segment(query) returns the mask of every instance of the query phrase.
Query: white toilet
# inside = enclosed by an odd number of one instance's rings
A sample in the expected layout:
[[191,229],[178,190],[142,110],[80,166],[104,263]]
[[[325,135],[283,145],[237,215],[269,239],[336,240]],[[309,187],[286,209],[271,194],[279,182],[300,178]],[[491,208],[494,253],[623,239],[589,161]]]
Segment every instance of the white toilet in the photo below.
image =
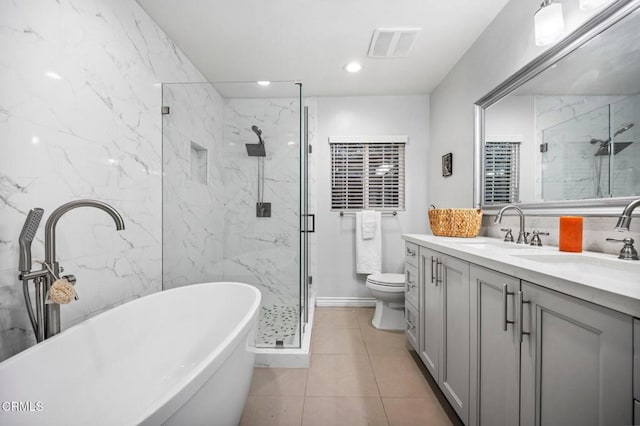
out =
[[377,274],[368,275],[366,282],[366,287],[369,288],[376,301],[376,306],[372,324],[375,328],[387,330],[405,330],[404,309],[405,275],[394,273],[379,273]]

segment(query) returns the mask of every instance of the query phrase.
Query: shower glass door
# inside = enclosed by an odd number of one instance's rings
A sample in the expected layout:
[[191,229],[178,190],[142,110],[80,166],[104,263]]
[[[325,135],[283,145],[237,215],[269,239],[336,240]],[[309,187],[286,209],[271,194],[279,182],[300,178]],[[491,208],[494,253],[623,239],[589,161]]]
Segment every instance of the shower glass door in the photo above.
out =
[[172,83],[163,85],[163,216],[163,289],[205,282],[230,281],[252,284],[262,292],[262,302],[256,342],[258,347],[300,348],[304,316],[307,261],[306,215],[305,144],[302,131],[303,117],[301,85],[294,82],[272,82],[267,85],[250,82],[225,82],[221,83]]

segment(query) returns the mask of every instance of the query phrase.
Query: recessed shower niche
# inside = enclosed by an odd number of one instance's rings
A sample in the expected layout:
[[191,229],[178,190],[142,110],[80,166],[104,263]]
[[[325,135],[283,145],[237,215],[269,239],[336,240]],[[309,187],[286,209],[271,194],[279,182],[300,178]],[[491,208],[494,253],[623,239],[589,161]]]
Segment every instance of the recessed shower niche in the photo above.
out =
[[190,153],[191,171],[190,176],[192,181],[201,184],[207,185],[208,181],[207,177],[208,171],[208,150],[195,142],[191,141],[190,146]]

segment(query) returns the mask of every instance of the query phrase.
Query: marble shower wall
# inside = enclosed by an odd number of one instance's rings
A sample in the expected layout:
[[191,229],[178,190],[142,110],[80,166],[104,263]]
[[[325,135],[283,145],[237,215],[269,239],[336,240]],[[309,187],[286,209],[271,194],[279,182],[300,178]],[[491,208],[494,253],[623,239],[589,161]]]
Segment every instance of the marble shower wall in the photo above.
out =
[[[593,139],[608,140],[610,132],[627,124],[639,122],[638,105],[640,95],[630,97],[618,96],[535,96],[536,126],[536,138],[539,143],[548,143],[548,152],[538,155],[538,164],[536,168],[542,172],[537,175],[536,190],[536,199],[543,199],[547,201],[574,199],[596,198],[599,192],[607,198],[610,190],[608,177],[610,166],[614,177],[612,191],[614,196],[635,195],[640,184],[640,168],[632,165],[638,164],[640,149],[637,143],[624,149],[624,154],[612,156],[610,165],[608,156],[593,156],[600,145],[588,143]],[[639,141],[635,134],[638,129],[634,128],[617,137],[613,142],[632,141]],[[596,175],[601,175],[599,191]]]
[[[255,285],[262,291],[264,305],[295,305],[299,303],[299,256],[300,234],[299,214],[300,190],[299,149],[299,101],[295,98],[255,99],[226,99],[224,110],[224,170],[225,215],[224,236],[224,280],[247,282]],[[264,160],[264,201],[271,203],[271,218],[256,218],[256,205],[258,194],[258,157],[248,157],[244,143],[257,143],[257,137],[251,130],[251,125],[257,125],[262,131],[267,155]],[[310,120],[311,138],[315,136],[315,109],[311,108]]]
[[[69,0],[51,1],[29,0],[13,1],[1,0],[0,8],[0,67],[3,77],[0,82],[0,138],[2,145],[0,159],[0,361],[35,343],[24,305],[21,286],[17,279],[18,237],[27,213],[33,207],[45,208],[45,219],[59,205],[77,198],[94,198],[108,202],[120,211],[127,229],[116,233],[112,220],[103,212],[87,208],[74,210],[61,219],[58,225],[57,243],[59,259],[66,272],[77,275],[79,301],[62,307],[62,324],[64,328],[126,301],[161,290],[161,114],[161,81],[205,81],[199,72],[140,7],[134,0]],[[43,258],[43,222],[33,244],[34,260]]]
[[163,84],[163,106],[170,106],[170,114],[163,115],[163,198],[162,202],[163,224],[163,288],[167,289],[190,284],[222,280],[224,212],[223,165],[223,100],[211,84]]

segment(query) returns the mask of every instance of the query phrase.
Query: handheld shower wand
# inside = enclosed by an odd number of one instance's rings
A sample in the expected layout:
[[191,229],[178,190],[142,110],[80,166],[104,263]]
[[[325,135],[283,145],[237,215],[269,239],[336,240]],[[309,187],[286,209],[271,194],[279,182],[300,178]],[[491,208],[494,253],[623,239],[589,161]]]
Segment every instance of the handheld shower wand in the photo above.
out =
[[36,313],[34,313],[28,286],[29,280],[26,276],[31,272],[32,260],[31,249],[31,245],[36,233],[44,213],[43,208],[35,208],[30,210],[28,214],[19,237],[19,269],[21,278],[23,282],[23,291],[28,314],[37,342],[41,342],[43,339],[42,333],[43,329],[43,308],[39,302],[41,298],[42,286],[42,281],[39,277],[36,283]]
[[259,143],[263,144],[264,143],[261,136],[262,134],[262,130],[255,125],[252,125],[251,129],[257,135],[259,139]]
[[19,238],[19,270],[22,272],[29,272],[31,269],[32,260],[31,251],[31,245],[36,233],[44,213],[43,208],[35,208],[30,210],[28,214]]

